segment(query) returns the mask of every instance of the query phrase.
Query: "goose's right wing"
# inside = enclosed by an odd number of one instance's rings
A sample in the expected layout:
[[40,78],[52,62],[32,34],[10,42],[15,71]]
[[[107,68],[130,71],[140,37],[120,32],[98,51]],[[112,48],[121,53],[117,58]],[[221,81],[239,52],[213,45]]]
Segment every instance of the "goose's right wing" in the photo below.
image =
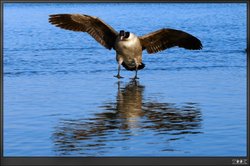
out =
[[86,32],[92,36],[95,40],[105,47],[105,48],[110,49],[114,48],[114,44],[117,36],[118,34],[113,28],[105,23],[100,19],[99,18],[86,15],[76,14],[53,14],[55,15],[50,15],[49,22],[54,25],[61,28],[69,30],[76,31]]
[[179,30],[169,29],[161,29],[159,30],[140,37],[139,38],[143,49],[146,49],[149,54],[150,54],[165,50],[165,49],[177,46],[187,49],[193,50],[202,49],[202,45],[200,40],[192,35],[185,32]]

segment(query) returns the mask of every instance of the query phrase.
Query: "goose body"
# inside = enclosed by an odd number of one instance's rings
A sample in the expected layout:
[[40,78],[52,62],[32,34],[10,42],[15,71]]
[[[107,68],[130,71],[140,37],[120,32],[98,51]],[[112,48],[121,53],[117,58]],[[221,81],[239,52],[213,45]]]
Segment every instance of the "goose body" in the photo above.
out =
[[185,32],[179,30],[169,29],[161,29],[143,36],[137,36],[133,33],[122,30],[119,33],[99,18],[87,15],[75,14],[57,14],[53,15],[50,15],[49,20],[50,23],[58,27],[69,30],[82,32],[86,32],[90,35],[99,43],[109,50],[114,49],[116,52],[116,58],[118,65],[118,74],[114,77],[122,78],[120,74],[121,64],[126,70],[135,71],[135,75],[134,79],[138,79],[137,75],[137,71],[144,68],[145,66],[142,62],[142,54],[143,50],[147,50],[148,53],[151,54],[176,46],[181,47],[186,49],[195,50],[202,49],[202,45],[199,39]]
[[[139,71],[141,69],[145,66],[142,62],[142,49],[140,41],[138,37],[132,33],[130,33],[129,37],[124,39],[123,37],[122,39],[119,37],[117,38],[115,44],[116,55],[116,59],[118,63],[118,65],[122,65],[124,67],[128,70],[136,70],[137,66]],[[119,78],[119,75],[118,76]]]

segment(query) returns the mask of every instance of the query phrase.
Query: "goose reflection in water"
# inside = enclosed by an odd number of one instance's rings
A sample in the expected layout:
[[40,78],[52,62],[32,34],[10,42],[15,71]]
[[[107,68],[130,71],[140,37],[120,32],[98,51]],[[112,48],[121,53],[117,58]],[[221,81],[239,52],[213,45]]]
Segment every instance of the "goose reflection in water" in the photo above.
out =
[[[151,151],[157,151],[161,152],[168,151],[174,151],[175,149],[166,148],[171,141],[175,141],[181,139],[190,134],[201,134],[201,124],[202,118],[200,110],[197,103],[189,102],[179,105],[172,103],[159,102],[148,99],[144,99],[144,94],[145,86],[140,85],[138,81],[133,80],[124,87],[121,87],[120,82],[118,82],[118,92],[115,102],[105,103],[99,108],[105,110],[101,113],[95,114],[94,117],[86,119],[76,119],[62,120],[56,128],[53,135],[53,139],[55,146],[55,151],[62,155],[71,155],[102,156],[108,155],[111,156],[117,156],[111,152],[115,150],[116,147],[121,149],[125,152],[130,153],[129,148],[128,141],[133,142],[133,140],[140,139],[140,143],[144,147],[140,147],[135,144],[133,149],[141,149],[150,150],[146,145],[155,144],[161,144],[161,147],[155,146],[155,148],[160,148]],[[141,154],[133,154],[137,156]]]

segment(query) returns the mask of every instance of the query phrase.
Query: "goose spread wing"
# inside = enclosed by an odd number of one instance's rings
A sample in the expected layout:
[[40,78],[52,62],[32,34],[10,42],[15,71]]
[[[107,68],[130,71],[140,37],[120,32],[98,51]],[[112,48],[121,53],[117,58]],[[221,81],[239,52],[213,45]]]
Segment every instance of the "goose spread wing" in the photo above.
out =
[[53,14],[55,15],[50,15],[49,20],[50,23],[58,27],[69,30],[75,31],[86,32],[92,36],[95,40],[105,47],[105,48],[110,49],[114,48],[114,44],[117,36],[118,34],[113,28],[105,23],[100,19],[99,18],[86,15],[76,14]]
[[146,35],[139,37],[141,44],[143,49],[146,49],[149,54],[155,53],[175,46],[184,47],[182,48],[193,50],[202,49],[202,45],[200,40],[190,34],[187,33],[179,30],[169,29],[163,29],[156,31]]

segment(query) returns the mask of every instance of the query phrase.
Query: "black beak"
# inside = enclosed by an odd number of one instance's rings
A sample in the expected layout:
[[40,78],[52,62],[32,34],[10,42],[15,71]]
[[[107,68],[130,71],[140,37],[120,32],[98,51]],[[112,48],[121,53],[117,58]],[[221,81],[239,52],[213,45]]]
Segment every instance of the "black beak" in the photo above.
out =
[[125,35],[125,31],[123,30],[120,31],[120,36],[124,36]]
[[123,30],[121,30],[119,34],[120,38],[120,40],[124,40],[123,39],[125,35],[125,31]]

